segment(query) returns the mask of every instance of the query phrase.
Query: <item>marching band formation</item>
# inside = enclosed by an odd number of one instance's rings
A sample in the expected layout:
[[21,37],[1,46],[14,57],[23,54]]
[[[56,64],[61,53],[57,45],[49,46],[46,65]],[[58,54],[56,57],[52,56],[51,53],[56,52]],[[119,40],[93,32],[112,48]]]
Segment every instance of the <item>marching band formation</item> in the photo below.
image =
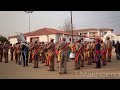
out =
[[96,63],[96,67],[94,68],[101,68],[101,63],[102,61],[102,66],[106,66],[106,62],[111,62],[112,45],[110,39],[111,38],[107,38],[107,43],[106,43],[99,39],[94,40],[96,41],[90,42],[85,41],[84,43],[82,39],[81,39],[76,42],[72,44],[68,43],[65,38],[62,38],[62,41],[54,43],[54,39],[51,39],[50,42],[46,43],[42,42],[38,42],[37,40],[33,43],[34,42],[29,43],[25,42],[19,42],[14,45],[7,43],[0,43],[0,62],[2,62],[4,55],[5,63],[8,63],[8,59],[9,51],[10,49],[10,58],[12,62],[15,58],[15,63],[19,65],[23,64],[23,67],[28,66],[28,63],[30,63],[34,62],[34,68],[38,68],[39,59],[40,60],[46,65],[44,66],[49,66],[49,71],[54,71],[55,61],[55,59],[58,64],[59,62],[59,67],[58,65],[59,70],[59,74],[66,74],[67,72],[67,63],[69,60],[69,56],[72,54],[76,55],[72,58],[74,60],[75,70],[78,70],[82,68],[80,67],[84,67],[84,62],[87,62],[88,65],[91,65],[92,63]]

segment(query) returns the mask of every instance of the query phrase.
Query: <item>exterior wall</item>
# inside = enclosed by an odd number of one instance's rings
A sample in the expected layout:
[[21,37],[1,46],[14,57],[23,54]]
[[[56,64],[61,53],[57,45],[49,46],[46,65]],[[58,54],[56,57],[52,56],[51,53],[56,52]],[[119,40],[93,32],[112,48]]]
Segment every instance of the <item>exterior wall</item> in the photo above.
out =
[[38,36],[30,36],[26,37],[27,42],[30,42],[30,38],[36,37],[40,37]]
[[9,40],[11,44],[13,44],[17,43],[17,38],[10,38]]
[[[59,38],[59,42],[61,37],[61,41],[63,37],[67,39],[66,40],[67,42],[72,42],[72,36],[70,35],[60,35]],[[75,42],[80,39],[80,36],[73,36],[74,42]],[[70,40],[71,37],[71,41]]]
[[47,36],[48,35],[43,35],[39,36],[39,41],[41,42],[45,41],[43,42],[47,42],[48,41]]
[[87,36],[90,37],[88,36],[93,36],[93,33],[95,33],[95,36],[102,36],[102,38],[105,34],[105,32],[108,33],[112,33],[112,31],[105,31],[107,30],[102,31],[98,30],[99,31],[90,30],[92,31],[87,32],[89,31],[84,31],[80,32],[82,31],[78,32],[80,34],[81,32],[81,35],[86,35],[83,33],[87,33],[86,37]]
[[117,36],[119,40],[120,43],[120,36]]
[[52,38],[54,39],[54,42],[56,42],[56,34],[52,34],[48,35],[49,38],[48,38],[50,42],[50,38]]

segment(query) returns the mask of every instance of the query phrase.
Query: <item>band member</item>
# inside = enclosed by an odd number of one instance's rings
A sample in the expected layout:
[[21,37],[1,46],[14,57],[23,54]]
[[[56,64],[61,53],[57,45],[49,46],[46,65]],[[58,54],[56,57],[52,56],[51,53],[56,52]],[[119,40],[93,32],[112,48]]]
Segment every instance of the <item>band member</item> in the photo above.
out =
[[51,38],[51,39],[47,48],[48,50],[48,55],[49,67],[50,68],[49,71],[54,71],[54,63],[55,51],[55,46],[54,39]]
[[30,45],[29,48],[29,53],[28,57],[29,63],[32,63],[32,56],[33,50],[31,48],[33,45],[32,41],[29,45]]
[[87,44],[86,50],[87,49],[86,53],[87,61],[87,65],[91,65],[92,64],[91,61],[91,57],[90,56],[91,46],[89,41]]
[[[66,64],[68,63],[66,63],[68,58],[68,54],[66,54],[68,50],[68,46],[69,48],[67,41],[66,43],[66,39],[64,38],[62,38],[62,40],[58,45],[58,49],[57,47],[58,52],[58,56],[59,66],[59,74],[63,74],[61,73],[66,74],[67,73],[67,69]],[[62,73],[62,66],[64,68]]]
[[101,68],[100,55],[101,53],[100,52],[101,44],[100,46],[100,42],[101,41],[97,40],[96,49],[95,47],[96,53],[96,62],[95,60],[96,64],[96,67],[94,68]]
[[58,42],[56,42],[55,45],[55,57],[56,63],[59,63],[58,58],[58,53],[57,49],[58,45]]
[[23,59],[23,66],[28,66],[28,46],[26,42],[22,43],[21,44],[22,53]]
[[[81,58],[80,63],[81,61],[80,66],[83,67],[84,67],[84,44],[85,43],[81,42],[81,47],[82,45],[81,49],[81,53],[80,56],[81,54]],[[82,40],[82,39],[81,38],[81,40]]]
[[16,46],[16,63],[18,63],[18,65],[21,65],[20,57],[21,55],[21,51],[20,42],[18,42]]
[[2,62],[3,54],[3,46],[1,42],[0,43],[0,62]]
[[95,41],[93,41],[91,47],[92,45],[91,52],[91,57],[92,63],[95,63],[95,45],[96,45]]
[[101,42],[101,48],[102,60],[102,66],[106,66],[106,52],[107,52],[106,48],[106,44],[102,41]]
[[13,45],[14,53],[14,59],[17,64],[17,48],[16,47],[17,43]]
[[120,44],[118,40],[117,43],[114,45],[115,49],[116,57],[118,61],[120,58]]
[[10,49],[11,61],[13,61],[13,55],[14,49],[11,43],[10,45]]
[[38,63],[40,52],[40,46],[36,40],[34,44],[31,48],[33,51],[32,58],[34,61],[34,67],[32,68],[38,68]]
[[112,50],[112,44],[109,37],[107,39],[107,55],[108,59],[107,62],[111,62],[111,58]]
[[45,66],[49,66],[49,60],[48,53],[49,55],[47,47],[49,46],[49,43],[46,43],[45,56],[46,56],[45,59]]
[[5,60],[5,63],[8,63],[8,57],[9,45],[6,41],[3,47],[3,52]]
[[42,63],[45,63],[45,52],[46,46],[44,42],[42,42],[41,45],[41,57]]
[[84,45],[84,61],[87,61],[87,42],[85,40]]
[[82,49],[81,40],[78,40],[76,44],[75,45],[76,50],[75,51],[75,70],[81,69],[80,68],[80,62],[82,59],[81,54],[82,50],[80,49]]

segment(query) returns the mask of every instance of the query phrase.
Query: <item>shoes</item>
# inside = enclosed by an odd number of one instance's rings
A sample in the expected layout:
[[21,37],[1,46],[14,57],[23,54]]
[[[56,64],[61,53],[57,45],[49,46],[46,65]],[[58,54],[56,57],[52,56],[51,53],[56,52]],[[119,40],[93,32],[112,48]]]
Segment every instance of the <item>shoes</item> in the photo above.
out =
[[63,72],[63,74],[66,74],[66,72]]
[[102,66],[106,66],[106,64],[102,64]]
[[84,67],[84,65],[81,65],[81,67]]
[[59,72],[59,74],[62,74],[62,72]]
[[81,68],[76,68],[73,70],[79,70]]
[[48,66],[50,65],[46,65],[44,66]]
[[47,71],[56,71],[54,70],[50,70],[50,69]]
[[93,65],[91,63],[87,63],[87,65]]

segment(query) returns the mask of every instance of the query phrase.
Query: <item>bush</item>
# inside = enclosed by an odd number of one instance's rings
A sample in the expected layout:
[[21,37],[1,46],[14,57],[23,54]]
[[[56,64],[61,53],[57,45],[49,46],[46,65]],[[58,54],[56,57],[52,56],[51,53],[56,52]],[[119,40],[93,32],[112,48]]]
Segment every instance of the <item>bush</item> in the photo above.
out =
[[9,42],[7,38],[3,36],[0,36],[0,41],[1,43],[8,42]]

